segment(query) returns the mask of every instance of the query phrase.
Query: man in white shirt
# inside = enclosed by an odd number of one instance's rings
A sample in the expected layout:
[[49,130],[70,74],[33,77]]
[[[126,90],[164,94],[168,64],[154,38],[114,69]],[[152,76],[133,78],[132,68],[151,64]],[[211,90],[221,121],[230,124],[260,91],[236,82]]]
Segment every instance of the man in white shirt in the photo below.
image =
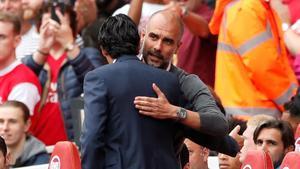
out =
[[16,55],[17,59],[20,59],[27,55],[30,55],[34,53],[37,49],[38,48],[39,36],[37,29],[34,23],[34,20],[38,12],[42,5],[43,0],[3,0],[1,1],[0,2],[0,11],[10,12],[20,17],[22,26],[21,31],[21,40],[19,44],[16,49]]

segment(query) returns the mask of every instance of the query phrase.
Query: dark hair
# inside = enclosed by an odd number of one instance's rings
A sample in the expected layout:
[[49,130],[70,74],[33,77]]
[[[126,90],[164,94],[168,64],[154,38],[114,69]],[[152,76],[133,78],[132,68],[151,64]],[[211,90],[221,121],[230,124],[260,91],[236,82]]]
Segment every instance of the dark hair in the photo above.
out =
[[286,122],[281,120],[270,120],[265,122],[264,122],[259,125],[255,130],[254,132],[253,139],[255,143],[256,144],[257,144],[257,140],[259,135],[262,130],[266,128],[267,129],[278,129],[281,133],[281,139],[283,142],[284,148],[288,148],[289,146],[293,146],[295,141],[294,136],[293,130],[292,129],[289,123]]
[[137,55],[139,51],[139,45],[140,39],[139,35],[138,30],[134,22],[126,15],[122,14],[119,14],[115,16],[111,16],[106,19],[102,25],[99,31],[98,38],[98,45],[100,48],[100,50],[105,50],[113,59],[117,58],[121,55],[124,54],[133,55]]
[[[64,14],[68,14],[69,16],[70,22],[70,26],[72,30],[73,36],[74,37],[76,37],[77,33],[77,28],[76,13],[73,8],[70,4],[64,3],[63,5],[64,7],[63,12],[64,10]],[[51,11],[52,1],[46,2],[48,1],[44,1],[41,10],[40,8],[39,16],[38,14],[39,18],[37,20],[37,25],[38,31],[40,27],[42,22],[42,18],[44,13],[51,13]],[[59,5],[58,6],[59,8]]]
[[291,100],[285,103],[284,104],[284,109],[289,113],[291,117],[295,117],[300,118],[300,95],[299,91],[300,92],[298,88],[297,94],[291,98]]
[[3,107],[12,107],[21,109],[23,113],[24,122],[26,123],[28,120],[30,116],[30,111],[28,107],[23,103],[19,101],[14,100],[10,100],[5,102],[1,105],[0,104],[0,108]]
[[185,143],[184,142],[181,150],[180,153],[180,158],[181,168],[183,168],[189,161],[189,152],[187,147]]
[[3,22],[8,22],[13,24],[13,30],[15,34],[19,35],[21,32],[21,20],[18,16],[11,13],[7,12],[0,11],[0,21]]
[[3,154],[5,159],[7,158],[5,158],[7,154],[7,146],[4,139],[0,136],[0,150]]

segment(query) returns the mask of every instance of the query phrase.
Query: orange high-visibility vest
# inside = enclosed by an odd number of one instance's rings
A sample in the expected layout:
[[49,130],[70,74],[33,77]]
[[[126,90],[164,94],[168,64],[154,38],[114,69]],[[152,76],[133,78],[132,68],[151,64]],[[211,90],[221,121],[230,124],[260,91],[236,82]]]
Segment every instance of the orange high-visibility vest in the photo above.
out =
[[278,117],[282,109],[282,105],[290,99],[295,93],[297,86],[297,80],[291,67],[288,60],[288,55],[284,45],[282,36],[281,23],[275,12],[271,8],[268,2],[261,0],[238,0],[234,1],[228,0],[218,0],[213,18],[210,23],[210,29],[212,33],[219,34],[217,55],[216,64],[216,73],[215,88],[216,92],[220,97],[227,113],[242,117],[248,117],[257,114],[267,114]]

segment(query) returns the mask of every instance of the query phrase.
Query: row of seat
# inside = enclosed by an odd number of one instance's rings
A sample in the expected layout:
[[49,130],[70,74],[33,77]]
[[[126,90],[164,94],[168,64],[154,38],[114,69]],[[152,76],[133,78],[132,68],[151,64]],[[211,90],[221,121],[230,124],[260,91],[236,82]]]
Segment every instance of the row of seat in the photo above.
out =
[[[252,150],[254,151],[249,151],[243,165],[242,164],[242,169],[274,169],[271,158],[269,155],[269,154],[259,150]],[[280,167],[280,169],[300,169],[300,124],[299,124],[295,133],[295,151],[287,153]]]
[[[272,161],[270,155],[262,150],[252,150],[248,152],[244,162],[241,168],[242,169],[274,169]],[[294,151],[286,154],[280,167],[280,169],[300,169],[300,152],[296,152]]]
[[[67,141],[63,141],[57,143],[54,147],[50,160],[49,165],[49,169],[81,169],[81,165],[79,153],[77,148],[75,144],[71,142]],[[274,169],[271,158],[269,154],[261,150],[253,150],[248,152],[247,156],[244,163],[241,168],[244,169]],[[296,138],[295,147],[296,147],[294,152],[289,152],[285,157],[279,169],[300,169],[300,123],[295,134],[295,140]]]

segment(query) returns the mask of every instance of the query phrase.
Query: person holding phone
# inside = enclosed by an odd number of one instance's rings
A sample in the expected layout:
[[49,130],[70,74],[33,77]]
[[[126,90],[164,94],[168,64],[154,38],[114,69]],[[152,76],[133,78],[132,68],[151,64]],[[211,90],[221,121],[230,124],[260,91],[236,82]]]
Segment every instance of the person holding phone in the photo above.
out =
[[[40,106],[40,113],[35,118],[37,123],[32,125],[32,131],[34,135],[48,145],[52,145],[59,141],[66,140],[70,140],[74,141],[74,133],[80,131],[74,131],[71,109],[71,100],[78,97],[82,94],[83,79],[86,73],[91,70],[104,64],[104,60],[101,59],[100,54],[95,48],[86,48],[80,49],[78,45],[75,43],[76,27],[76,15],[71,5],[65,4],[59,4],[55,7],[53,3],[45,3],[42,9],[41,19],[39,24],[40,38],[39,48],[38,48],[37,52],[23,59],[23,62],[33,70],[38,75],[43,88],[43,93]],[[55,21],[54,14],[58,16]],[[51,9],[52,10],[52,18],[51,15]]]

